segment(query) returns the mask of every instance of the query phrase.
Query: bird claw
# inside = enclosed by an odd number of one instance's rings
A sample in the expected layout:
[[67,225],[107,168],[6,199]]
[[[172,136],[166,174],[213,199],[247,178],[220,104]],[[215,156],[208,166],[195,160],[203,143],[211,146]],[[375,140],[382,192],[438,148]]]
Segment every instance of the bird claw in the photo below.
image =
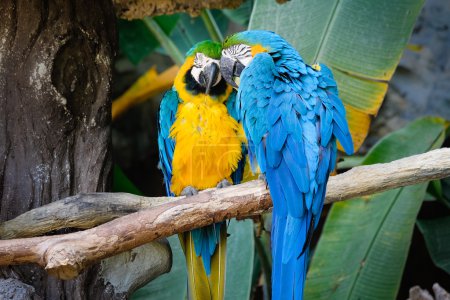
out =
[[195,188],[191,186],[188,186],[184,188],[181,193],[181,196],[185,196],[188,197],[193,196],[198,194],[198,190]]
[[222,180],[218,183],[216,187],[219,188],[223,188],[231,186],[233,184],[229,181],[230,180],[224,179]]

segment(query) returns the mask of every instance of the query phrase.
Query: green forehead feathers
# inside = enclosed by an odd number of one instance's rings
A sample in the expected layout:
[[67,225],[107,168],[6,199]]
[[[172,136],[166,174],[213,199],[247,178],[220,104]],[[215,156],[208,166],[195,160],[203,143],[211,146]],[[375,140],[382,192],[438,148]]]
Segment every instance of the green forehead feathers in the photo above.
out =
[[215,59],[220,59],[221,53],[222,48],[220,43],[215,42],[208,40],[204,41],[203,41],[196,44],[187,52],[186,56],[192,56],[199,52],[204,54],[209,57]]
[[223,47],[224,49],[236,44],[240,44],[242,42],[240,38],[235,34],[226,38],[223,43]]

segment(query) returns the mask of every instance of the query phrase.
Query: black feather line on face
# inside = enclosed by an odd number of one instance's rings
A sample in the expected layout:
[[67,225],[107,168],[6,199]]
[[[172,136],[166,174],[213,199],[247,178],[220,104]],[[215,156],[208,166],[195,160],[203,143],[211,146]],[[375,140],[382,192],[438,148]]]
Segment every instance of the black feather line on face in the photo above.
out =
[[[192,68],[187,71],[187,72],[185,76],[186,89],[189,90],[192,94],[196,95],[200,93],[204,93],[206,92],[206,88],[200,85],[194,78],[191,73]],[[227,88],[227,84],[225,80],[222,78],[219,82],[219,83],[212,87],[211,88],[209,94],[210,95],[214,97],[220,96],[225,94]]]

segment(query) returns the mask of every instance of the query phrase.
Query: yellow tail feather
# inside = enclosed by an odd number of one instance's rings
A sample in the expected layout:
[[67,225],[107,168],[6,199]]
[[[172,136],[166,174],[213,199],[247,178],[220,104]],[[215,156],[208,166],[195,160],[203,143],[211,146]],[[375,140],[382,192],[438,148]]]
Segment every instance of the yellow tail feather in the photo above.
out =
[[226,226],[221,226],[220,240],[215,252],[211,259],[211,274],[207,277],[203,264],[202,258],[196,255],[192,235],[190,232],[179,234],[179,239],[185,254],[188,278],[188,282],[189,300],[223,300],[224,298],[225,277],[226,271],[226,239],[227,235],[226,230]]

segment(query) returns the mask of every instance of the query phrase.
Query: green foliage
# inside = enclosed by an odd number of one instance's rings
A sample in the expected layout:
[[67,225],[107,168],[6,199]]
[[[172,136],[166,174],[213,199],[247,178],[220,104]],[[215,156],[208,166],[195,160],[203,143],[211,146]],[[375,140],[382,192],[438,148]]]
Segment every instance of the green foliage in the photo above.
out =
[[337,164],[337,169],[340,170],[344,169],[348,169],[361,165],[364,159],[364,156],[352,155],[354,156],[346,156],[342,157],[341,162],[340,160]]
[[[261,269],[264,281],[263,284],[263,291],[266,299],[270,299],[271,290],[272,270],[271,253],[270,236],[267,231],[262,231],[260,237],[255,239],[255,243],[258,261],[261,266]],[[253,274],[254,278],[257,276],[259,279],[259,271],[258,274]],[[254,286],[258,283],[254,280]],[[271,218],[271,213],[270,216],[264,216]]]
[[[182,53],[186,53],[192,46],[198,42],[205,40],[212,39],[201,18],[197,17],[193,18],[185,14],[180,14],[180,18],[170,37],[174,42],[178,48]],[[223,34],[228,26],[228,21],[226,17],[219,11],[212,11],[212,15]]]
[[[159,43],[156,37],[150,32],[145,24],[142,20],[138,20],[128,21],[119,19],[118,23],[119,31],[119,45],[121,50],[129,59],[132,63],[136,64],[159,46]],[[154,19],[165,33],[168,34],[174,29],[180,17],[179,15],[164,16],[154,17]]]
[[[229,238],[227,240],[227,262],[225,295],[225,299],[249,299],[251,289],[254,254],[253,224],[251,220],[239,221],[232,219],[228,227]],[[173,261],[172,268],[170,272],[159,277],[137,291],[132,298],[134,300],[147,299],[158,300],[177,299],[181,300],[186,298],[187,292],[187,276],[184,255],[177,236],[172,236],[168,238],[173,254]]]
[[229,237],[227,241],[227,266],[226,275],[225,298],[226,300],[241,299],[249,299],[252,286],[252,275],[255,249],[253,231],[253,223],[251,220],[239,221],[232,219],[228,227]]
[[223,9],[222,11],[229,19],[238,24],[243,26],[247,26],[249,23],[251,14],[253,7],[254,1],[252,0],[245,0],[243,4],[241,4],[238,8],[234,9]]
[[201,13],[201,17],[204,23],[205,27],[209,33],[211,39],[215,42],[221,43],[223,40],[223,35],[214,18],[210,10],[208,9],[204,9]]
[[332,68],[339,88],[340,94],[347,108],[348,117],[356,150],[361,145],[367,133],[371,115],[375,115],[380,107],[387,89],[387,82],[392,76],[411,33],[416,19],[424,0],[405,0],[393,1],[387,0],[373,1],[357,0],[349,1],[327,0],[320,1],[310,0],[294,0],[281,5],[272,0],[257,0],[252,15],[249,28],[254,29],[264,29],[274,31],[289,41],[299,52],[308,63],[323,63]]
[[181,65],[184,61],[184,56],[179,50],[174,43],[164,31],[161,26],[157,23],[155,19],[150,17],[146,17],[142,20],[148,29],[154,36],[158,41],[162,47],[166,50],[167,53],[171,58],[177,65]]
[[[204,23],[200,17],[193,18],[186,14],[178,14],[160,16],[152,18],[166,35],[170,37],[172,42],[183,55],[196,43],[208,39],[212,39]],[[121,50],[129,59],[132,63],[137,64],[145,57],[161,45],[157,38],[148,28],[143,20],[132,20],[134,21],[118,20],[119,32],[119,45]],[[219,30],[224,33],[228,26],[228,20],[221,11],[212,11],[211,14],[218,25]]]
[[[441,200],[449,209],[450,207],[450,178],[445,178],[440,181],[442,190],[441,191],[442,193],[440,198],[438,199]],[[450,136],[450,134],[447,135]]]
[[182,300],[186,299],[187,291],[187,276],[184,255],[177,234],[168,238],[172,252],[173,258],[172,267],[170,272],[162,275],[134,293],[131,299],[134,300],[144,300],[148,299],[157,300]]
[[122,192],[129,193],[137,195],[142,195],[142,193],[129,179],[118,165],[114,165],[113,172],[113,192]]
[[[410,243],[415,220],[425,194],[427,184],[421,184],[397,189],[369,196],[334,204],[330,211],[308,274],[305,294],[307,299],[395,299],[399,286]],[[444,120],[437,118],[423,118],[384,138],[369,152],[362,164],[370,164],[387,162],[438,148],[442,144],[446,126]]]
[[428,250],[435,265],[446,271],[449,275],[450,273],[450,216],[428,220],[418,220],[417,222],[418,226],[424,237]]

